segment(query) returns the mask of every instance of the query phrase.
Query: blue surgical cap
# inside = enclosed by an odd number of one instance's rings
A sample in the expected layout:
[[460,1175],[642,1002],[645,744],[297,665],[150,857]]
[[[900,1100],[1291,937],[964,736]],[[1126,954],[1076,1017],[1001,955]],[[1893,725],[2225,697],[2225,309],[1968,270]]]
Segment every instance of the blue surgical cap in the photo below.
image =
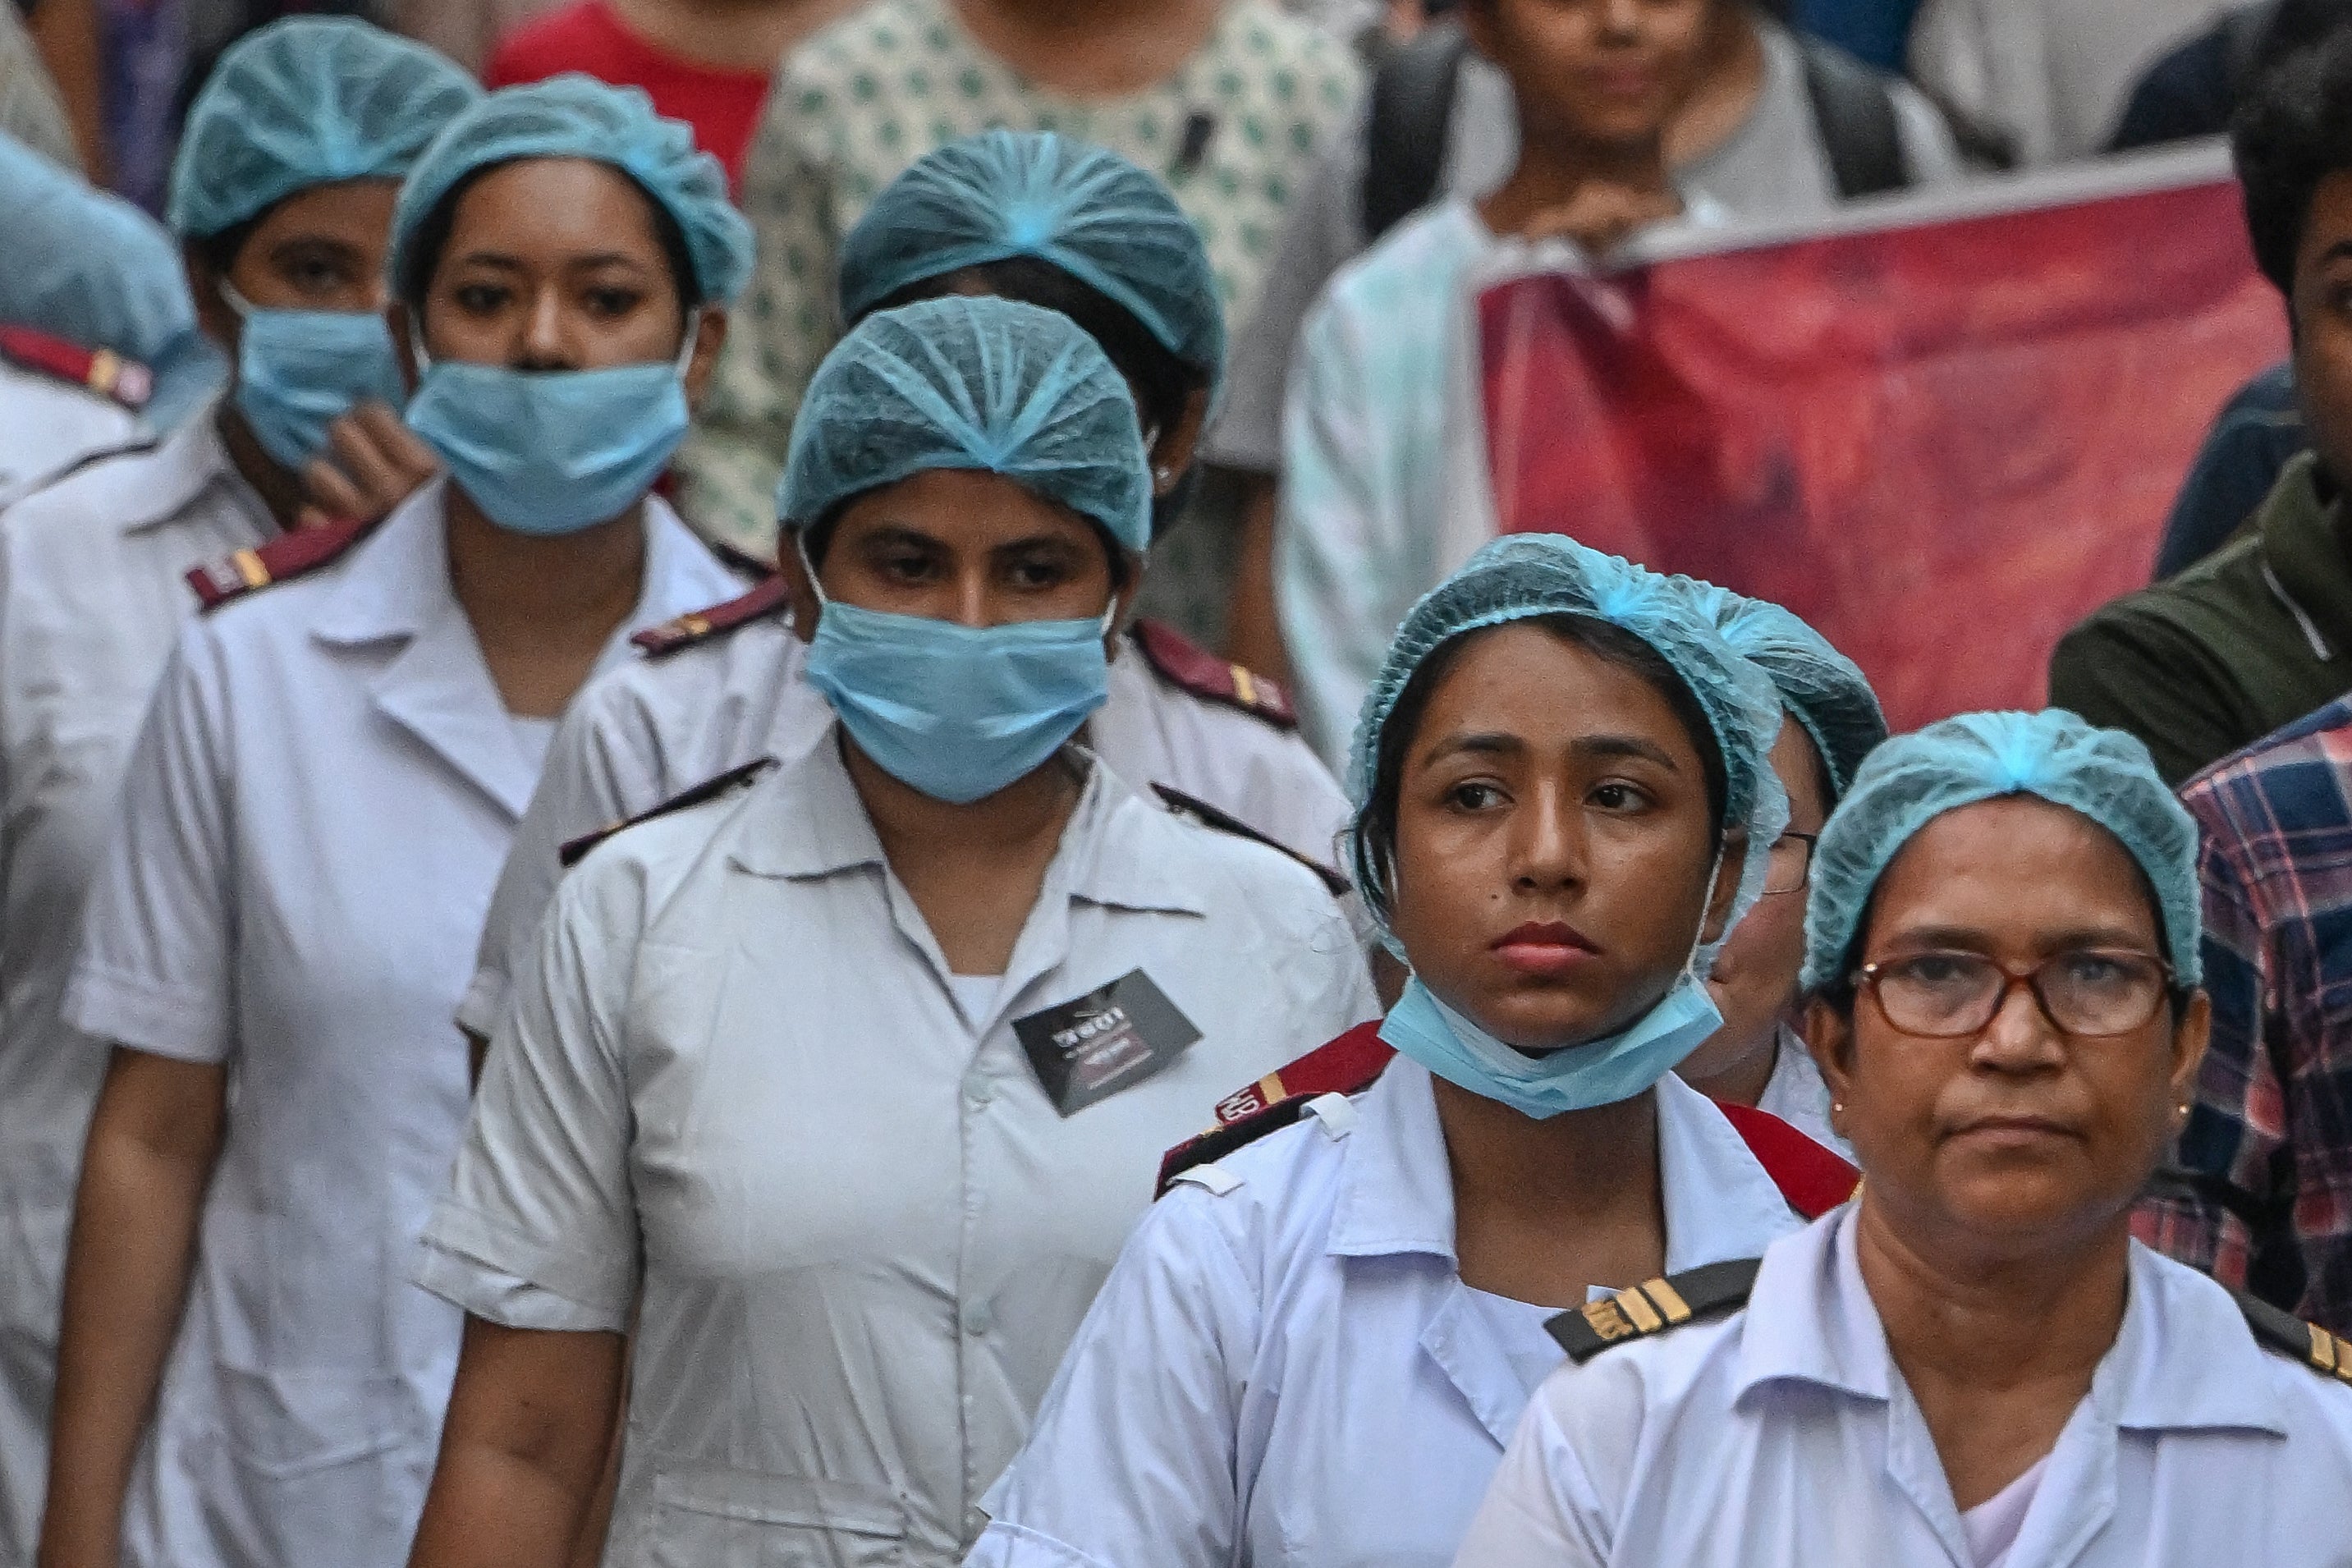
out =
[[1821,754],[1830,777],[1832,806],[1852,784],[1862,763],[1890,732],[1880,704],[1862,670],[1802,619],[1776,603],[1745,597],[1712,584],[1692,582],[1688,585],[1734,650],[1760,668],[1771,679],[1787,710],[1794,716]]
[[157,381],[145,412],[155,428],[168,428],[221,383],[226,366],[198,331],[178,248],[154,219],[126,201],[99,189],[13,138],[0,133],[0,211],[9,215],[5,240],[0,242],[0,324],[31,328],[91,349],[102,348],[147,366]]
[[432,50],[360,21],[340,17],[293,16],[246,35],[225,52],[190,109],[173,169],[166,216],[171,229],[185,237],[210,237],[246,223],[297,191],[362,178],[399,179],[453,115],[480,97],[480,89],[459,68]]
[[[1744,829],[1749,848],[1727,934],[1761,895],[1770,859],[1764,851],[1787,829],[1789,802],[1769,759],[1783,721],[1780,698],[1764,671],[1735,652],[1717,630],[1711,612],[1685,581],[1674,580],[1557,535],[1519,533],[1492,542],[1410,611],[1366,700],[1354,739],[1348,783],[1360,812],[1372,794],[1383,731],[1400,699],[1424,661],[1441,647],[1471,632],[1537,616],[1566,614],[1615,626],[1652,647],[1680,678],[1705,713],[1726,769],[1726,828]],[[1371,870],[1360,841],[1354,853],[1360,879]],[[1719,943],[1700,950],[1702,967]]]
[[1167,351],[1215,381],[1223,374],[1226,329],[1213,269],[1198,232],[1161,182],[1109,151],[1046,132],[1017,132],[999,129],[953,142],[917,161],[883,191],[841,243],[839,273],[842,312],[853,321],[907,287],[964,268],[1024,256],[1053,265],[1126,309]]
[[869,316],[826,356],[807,390],[793,435],[776,505],[787,528],[810,526],[862,493],[937,468],[995,472],[1099,522],[1124,551],[1141,554],[1149,543],[1151,488],[1147,458],[1129,387],[1092,338],[1059,313],[1002,299],[949,297]]
[[1824,830],[1814,857],[1807,913],[1807,956],[1801,984],[1811,991],[1841,977],[1876,885],[1899,851],[1936,816],[1981,801],[2027,795],[2074,810],[2110,832],[2135,859],[2156,892],[2170,962],[2182,985],[2201,984],[2198,833],[2193,819],[2158,776],[2143,742],[2121,731],[2095,728],[2071,712],[2054,710],[2036,713],[1996,712],[1962,715],[1888,742],[1873,753]]
[[417,162],[401,193],[393,221],[392,277],[402,293],[413,298],[423,287],[411,269],[422,261],[412,250],[427,219],[462,182],[480,169],[523,159],[579,159],[607,164],[625,174],[677,224],[684,237],[699,298],[721,304],[735,300],[747,281],[754,255],[751,227],[730,202],[725,171],[716,158],[697,149],[690,126],[658,115],[642,89],[607,85],[583,75],[569,73],[492,93],[453,121]]

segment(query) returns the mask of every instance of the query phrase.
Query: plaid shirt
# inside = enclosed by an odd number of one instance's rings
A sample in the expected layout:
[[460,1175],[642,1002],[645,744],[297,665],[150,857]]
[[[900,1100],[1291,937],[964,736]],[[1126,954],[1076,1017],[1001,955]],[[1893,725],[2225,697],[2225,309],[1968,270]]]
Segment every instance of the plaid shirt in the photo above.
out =
[[2213,1005],[2212,1038],[2172,1168],[2139,1210],[2139,1237],[2170,1256],[2338,1332],[2352,1331],[2352,699],[2334,702],[2191,781],[2181,795],[2200,826],[2206,983]]

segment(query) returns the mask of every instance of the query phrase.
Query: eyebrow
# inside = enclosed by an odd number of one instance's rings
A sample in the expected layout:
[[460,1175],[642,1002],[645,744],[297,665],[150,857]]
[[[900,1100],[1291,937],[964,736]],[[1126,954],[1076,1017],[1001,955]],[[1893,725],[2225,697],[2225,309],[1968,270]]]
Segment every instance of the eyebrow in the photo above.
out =
[[[591,255],[568,258],[562,264],[568,269],[590,268],[612,266],[619,266],[645,271],[648,265],[636,258],[619,252],[598,252]],[[524,262],[509,254],[483,249],[467,252],[458,259],[457,265],[484,267],[512,271],[525,270]]]
[[[2139,933],[2116,925],[2089,925],[2035,934],[2036,944],[2052,953],[2096,949],[2141,951],[2147,940]],[[1988,944],[1993,934],[1979,928],[1955,926],[1931,926],[1902,930],[1890,933],[1890,940],[1921,947],[1973,950]],[[2161,947],[2160,937],[2153,945]]]
[[[1671,772],[1679,772],[1672,754],[1642,736],[1613,733],[1578,737],[1569,744],[1571,752],[1583,759],[1636,758],[1653,763]],[[1457,753],[1489,755],[1520,755],[1530,750],[1527,742],[1516,734],[1496,731],[1474,731],[1450,736],[1432,749],[1426,760],[1430,763]]]

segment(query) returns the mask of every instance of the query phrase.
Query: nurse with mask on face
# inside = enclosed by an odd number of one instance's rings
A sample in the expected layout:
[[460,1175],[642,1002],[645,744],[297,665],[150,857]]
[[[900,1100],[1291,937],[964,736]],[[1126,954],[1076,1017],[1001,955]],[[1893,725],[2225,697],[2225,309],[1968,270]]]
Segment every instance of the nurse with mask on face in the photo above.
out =
[[558,1568],[592,1507],[626,1373],[627,1423],[605,1563],[630,1568],[858,1563],[948,1568],[979,1533],[978,1499],[1017,1448],[1053,1367],[1151,1193],[1158,1150],[1198,1126],[1221,1091],[1276,1066],[1288,1042],[1339,1031],[1375,1011],[1361,951],[1323,881],[1282,851],[1165,813],[1074,742],[1108,692],[1107,654],[1129,607],[1148,531],[1150,479],[1131,395],[1093,340],[1060,314],[999,299],[946,299],[871,316],[826,358],[802,409],[780,498],[795,623],[811,630],[807,679],[837,717],[811,747],[606,839],[565,878],[499,1028],[457,1174],[430,1226],[419,1281],[470,1313],[446,1438],[414,1558],[415,1568]]
[[375,527],[311,531],[192,575],[211,608],[182,636],[136,749],[63,1005],[71,1026],[115,1047],[90,1131],[69,1257],[43,1568],[392,1568],[404,1558],[433,1462],[460,1334],[460,1314],[407,1282],[419,1236],[457,1144],[469,1099],[467,1049],[449,1024],[489,891],[558,714],[590,673],[623,655],[632,633],[712,596],[725,574],[650,489],[683,431],[750,258],[719,166],[635,92],[562,78],[481,100],[454,120],[412,169],[393,217],[396,325],[424,373],[410,414],[449,468]]
[[1727,931],[1756,903],[1788,808],[1769,761],[1781,711],[1770,679],[1728,647],[1687,586],[1552,536],[1494,542],[1415,607],[1398,636],[1357,731],[1351,769],[1357,881],[1413,976],[1386,1021],[1344,1037],[1277,1075],[1291,1097],[1171,1158],[1171,1188],[1135,1233],[1065,1361],[1023,1455],[981,1504],[993,1521],[969,1563],[979,1568],[1061,1568],[1076,1563],[1199,1568],[1297,1561],[1438,1568],[1449,1563],[1528,1399],[1562,1357],[1544,1323],[1597,1294],[1651,1313],[1645,1280],[1749,1254],[1849,1192],[1851,1168],[1786,1125],[1753,1110],[1726,1111],[1671,1071],[1722,1023],[1703,979]]

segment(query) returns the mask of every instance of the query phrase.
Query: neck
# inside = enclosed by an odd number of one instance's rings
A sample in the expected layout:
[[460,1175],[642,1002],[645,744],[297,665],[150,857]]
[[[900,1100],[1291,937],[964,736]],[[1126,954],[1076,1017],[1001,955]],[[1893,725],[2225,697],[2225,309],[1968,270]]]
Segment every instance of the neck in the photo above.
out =
[[1522,235],[1538,216],[1569,209],[1581,193],[1594,189],[1643,194],[1667,194],[1673,190],[1660,139],[1636,144],[1600,143],[1554,136],[1524,147],[1517,165],[1504,184],[1480,204],[1481,216],[1490,230],[1498,235]]
[[938,800],[903,783],[870,760],[844,730],[840,734],[843,759],[888,860],[905,882],[915,868],[953,859],[1025,861],[1034,858],[1041,846],[1048,860],[1079,798],[1083,781],[1059,755],[993,795],[962,805]]
[[1571,1232],[1630,1215],[1657,1215],[1660,1210],[1655,1094],[1644,1093],[1621,1102],[1538,1120],[1433,1075],[1441,1126],[1445,1134],[1458,1208],[1472,1206],[1543,1215],[1546,1224]]
[[1754,111],[1764,85],[1766,59],[1762,38],[1746,5],[1719,6],[1720,21],[1709,38],[1699,82],[1667,131],[1665,154],[1670,166],[1682,167],[1713,153],[1738,133]]
[[1758,1106],[1777,1068],[1780,1051],[1784,1047],[1780,1031],[1776,1025],[1759,1049],[1750,1052],[1721,1072],[1703,1079],[1685,1072],[1685,1081],[1712,1100],[1750,1107]]
[[629,30],[660,50],[691,62],[722,69],[769,71],[796,44],[855,7],[856,0],[606,0]]
[[224,397],[217,405],[215,424],[233,467],[260,499],[281,531],[295,528],[310,500],[299,476],[284,468],[267,453],[232,402]]
[[1143,90],[1168,79],[1205,44],[1215,28],[1225,0],[950,0],[960,19],[976,42],[1020,76],[1063,93],[1083,97],[1114,97]]
[[566,535],[535,536],[501,528],[488,519],[460,486],[446,485],[450,583],[514,712],[544,716],[559,712],[602,648],[635,609],[643,595],[647,539],[642,501],[611,520]]

